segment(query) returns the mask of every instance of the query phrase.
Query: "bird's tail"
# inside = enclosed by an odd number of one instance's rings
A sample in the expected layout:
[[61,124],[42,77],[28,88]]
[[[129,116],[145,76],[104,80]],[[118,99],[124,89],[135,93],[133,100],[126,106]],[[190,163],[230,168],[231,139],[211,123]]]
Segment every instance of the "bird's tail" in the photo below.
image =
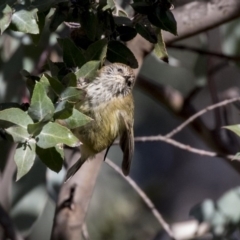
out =
[[65,182],[66,182],[80,169],[84,162],[85,161],[82,161],[81,157],[67,172],[65,179],[64,183]]

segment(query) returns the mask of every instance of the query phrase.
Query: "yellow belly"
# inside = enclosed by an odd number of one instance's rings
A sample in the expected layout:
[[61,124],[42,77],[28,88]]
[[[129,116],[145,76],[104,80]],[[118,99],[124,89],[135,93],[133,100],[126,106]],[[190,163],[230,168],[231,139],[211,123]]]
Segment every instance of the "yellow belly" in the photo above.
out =
[[86,114],[94,119],[93,121],[75,130],[74,133],[80,140],[83,144],[83,147],[86,155],[94,155],[97,153],[102,151],[111,145],[116,138],[120,135],[125,128],[125,126],[120,115],[124,116],[127,118],[132,118],[133,107],[132,96],[131,94],[127,96],[122,98],[115,98],[108,102],[102,104],[88,111],[89,107],[85,104],[86,105],[79,106],[79,110]]

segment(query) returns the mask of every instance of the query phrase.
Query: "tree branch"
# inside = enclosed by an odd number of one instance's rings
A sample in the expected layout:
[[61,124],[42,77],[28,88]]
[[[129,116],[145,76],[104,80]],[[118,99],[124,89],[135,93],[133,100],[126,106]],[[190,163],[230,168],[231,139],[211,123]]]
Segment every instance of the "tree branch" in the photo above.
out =
[[107,159],[104,161],[111,167],[126,180],[129,184],[137,193],[142,199],[152,212],[154,216],[159,223],[172,239],[176,239],[170,227],[166,221],[163,218],[159,212],[156,208],[153,203],[148,197],[141,189],[136,183],[134,180],[127,176],[124,176],[121,169],[114,163],[111,160]]
[[236,97],[231,99],[225,100],[216,104],[214,104],[203,109],[192,116],[185,121],[176,128],[166,135],[165,136],[166,138],[170,138],[174,136],[175,135],[192,122],[197,118],[206,113],[217,108],[228,105],[229,104],[238,101],[240,101],[240,97]]
[[62,186],[57,204],[52,233],[51,240],[74,240],[79,239],[82,234],[82,229],[84,222],[86,214],[93,191],[98,174],[105,154],[105,150],[95,156],[92,160],[86,161],[76,174],[68,181],[64,184]]
[[221,0],[212,0],[208,2],[203,2],[195,1],[187,4],[181,7],[179,7],[173,10],[173,13],[177,22],[178,30],[178,36],[175,36],[167,32],[164,32],[164,38],[167,43],[171,43],[181,39],[189,37],[218,26],[222,24],[240,16],[240,0],[227,0],[229,1]]

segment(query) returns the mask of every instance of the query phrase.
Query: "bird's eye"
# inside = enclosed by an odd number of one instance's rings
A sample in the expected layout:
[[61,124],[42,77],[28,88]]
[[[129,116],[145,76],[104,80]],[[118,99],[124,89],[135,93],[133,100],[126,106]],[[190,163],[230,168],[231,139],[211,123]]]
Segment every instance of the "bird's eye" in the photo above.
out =
[[119,68],[116,70],[120,73],[123,73],[123,70],[120,68]]

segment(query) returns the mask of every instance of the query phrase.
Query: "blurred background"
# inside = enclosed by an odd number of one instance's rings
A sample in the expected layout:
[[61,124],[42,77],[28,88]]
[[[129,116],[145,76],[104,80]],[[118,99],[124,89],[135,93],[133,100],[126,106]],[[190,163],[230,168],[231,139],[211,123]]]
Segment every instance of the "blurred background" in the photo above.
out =
[[[192,207],[207,198],[216,200],[228,190],[239,185],[239,173],[225,160],[221,158],[202,156],[175,147],[165,142],[136,142],[133,162],[130,175],[154,203],[167,222],[172,223],[185,221],[190,219],[189,212]],[[240,75],[239,60],[223,57],[216,57],[187,49],[196,48],[229,56],[240,56],[240,18],[214,29],[184,40],[178,41],[175,45],[184,45],[186,49],[179,49],[168,45],[169,64],[164,63],[151,54],[146,57],[140,73],[141,78],[160,89],[171,87],[180,97],[178,101],[189,98],[189,102],[196,112],[214,103],[216,99],[220,101],[225,99],[226,93],[238,91]],[[129,184],[117,173],[104,162],[101,170],[90,205],[86,221],[90,238],[95,240],[106,239],[116,240],[125,239],[156,239],[161,233],[161,228],[150,211]],[[4,186],[0,187],[1,193],[0,199],[5,202],[18,229],[29,240],[49,239],[53,222],[55,207],[56,195],[65,173],[63,169],[59,174],[50,172],[40,160],[36,159],[34,166],[29,173],[18,182],[14,181],[12,187]],[[28,94],[20,72],[23,68],[34,74],[40,74],[47,57],[54,61],[61,59],[61,52],[56,42],[57,37],[69,35],[69,31],[62,24],[55,33],[50,33],[46,30],[36,46],[33,39],[27,35],[7,30],[0,38],[0,102],[16,102],[20,103],[28,101]],[[134,88],[135,110],[135,136],[165,135],[175,128],[186,119],[180,111],[175,111],[151,95],[151,90],[147,89],[139,81]],[[229,136],[221,126],[236,124],[240,123],[239,110],[232,104],[227,106],[222,110],[210,112],[201,117],[203,123],[210,134],[217,130],[216,143],[219,141],[218,136],[222,136],[226,149],[228,146],[233,155],[239,151],[238,139],[233,135]],[[186,127],[174,137],[175,140],[195,148],[218,152],[216,146],[211,147],[214,137],[209,142],[191,126]],[[0,141],[1,156],[0,167],[4,168],[6,160],[12,156],[13,147],[4,141]],[[112,146],[107,157],[120,165],[122,156],[119,146]],[[175,7],[183,5],[185,1],[174,1]]]

